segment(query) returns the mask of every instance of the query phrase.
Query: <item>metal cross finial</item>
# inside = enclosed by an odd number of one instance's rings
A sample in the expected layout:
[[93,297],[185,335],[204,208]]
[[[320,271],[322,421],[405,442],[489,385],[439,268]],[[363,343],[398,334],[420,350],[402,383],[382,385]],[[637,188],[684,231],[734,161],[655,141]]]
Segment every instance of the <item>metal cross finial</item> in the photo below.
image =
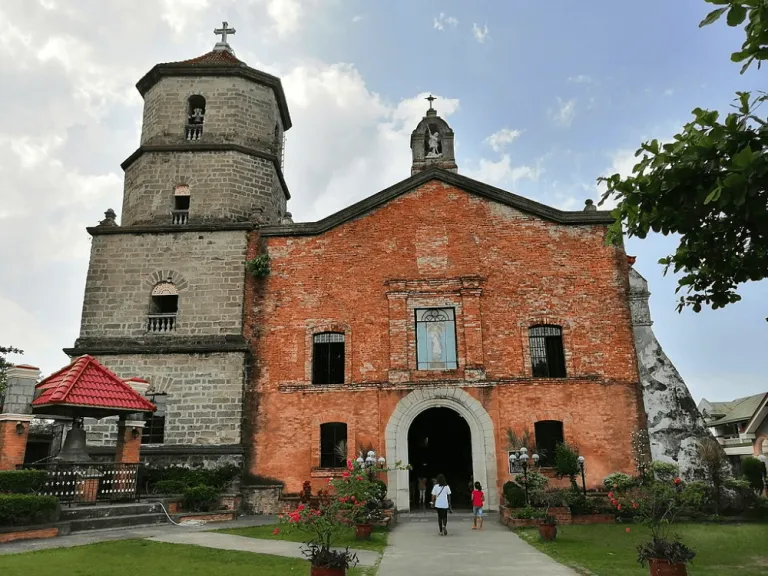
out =
[[222,45],[227,43],[227,34],[235,34],[237,30],[228,27],[228,22],[224,21],[221,28],[214,29],[214,34],[222,36],[221,41]]
[[433,104],[433,101],[438,99],[430,94],[429,96],[425,98],[425,99],[429,101],[429,108],[432,109],[433,109],[432,102]]

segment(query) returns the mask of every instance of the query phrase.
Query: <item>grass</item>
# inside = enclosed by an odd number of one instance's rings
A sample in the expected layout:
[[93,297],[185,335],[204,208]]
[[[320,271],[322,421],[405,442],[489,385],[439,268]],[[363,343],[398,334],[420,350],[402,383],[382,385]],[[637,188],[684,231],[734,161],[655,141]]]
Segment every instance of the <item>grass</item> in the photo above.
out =
[[[310,572],[309,562],[305,560],[233,551],[228,551],[195,546],[159,543],[142,540],[124,540],[67,548],[63,548],[16,554],[0,555],[0,573],[4,576],[49,576],[57,574],[64,576],[134,576],[138,574],[170,576],[281,576],[285,575],[308,576]],[[375,576],[375,568],[358,568],[347,572],[349,576]]]
[[[615,525],[559,526],[556,542],[542,542],[536,529],[524,529],[519,532],[521,537],[550,556],[586,575],[603,576],[648,576],[649,571],[637,562],[637,545],[647,538],[647,530],[637,525]],[[708,524],[682,524],[674,526],[673,533],[679,534],[683,541],[697,553],[688,570],[690,576],[768,576],[768,524],[738,524],[730,525]],[[628,526],[632,530],[626,533]]]
[[[303,542],[312,537],[309,533],[299,530],[286,531],[284,526],[279,526],[275,524],[242,528],[222,529],[217,532],[253,538],[281,540],[295,542]],[[343,528],[334,539],[333,546],[343,548],[348,546],[352,549],[376,551],[382,553],[387,546],[388,530],[375,527],[370,540],[355,540],[354,528]],[[282,530],[276,535],[272,532],[278,527]]]

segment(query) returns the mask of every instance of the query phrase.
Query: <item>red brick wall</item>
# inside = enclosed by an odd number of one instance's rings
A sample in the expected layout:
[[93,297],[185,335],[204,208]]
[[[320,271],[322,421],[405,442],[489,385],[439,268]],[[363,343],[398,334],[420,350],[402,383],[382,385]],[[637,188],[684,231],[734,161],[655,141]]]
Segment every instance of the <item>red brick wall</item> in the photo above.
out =
[[[505,428],[532,429],[539,419],[563,420],[566,440],[578,443],[587,460],[588,485],[597,485],[610,471],[632,472],[631,432],[644,422],[627,297],[627,263],[623,249],[606,246],[604,225],[562,226],[467,193],[435,180],[357,219],[315,236],[252,238],[249,258],[265,245],[271,259],[271,274],[263,279],[250,279],[246,323],[252,334],[254,361],[250,394],[251,471],[285,480],[285,492],[297,492],[319,462],[319,423],[331,421],[347,422],[350,456],[359,443],[371,442],[383,453],[385,427],[398,402],[415,387],[436,381],[462,387],[485,407],[495,424],[499,487],[507,478]],[[416,370],[413,306],[454,305],[455,309],[459,369],[440,373]],[[347,372],[344,385],[327,388],[322,393],[311,387],[311,334],[329,325],[342,326],[346,333]],[[556,380],[532,378],[528,346],[528,326],[544,321],[562,325],[568,378]],[[314,474],[315,490],[325,483],[321,473]]]
[[0,544],[20,540],[50,538],[55,537],[59,535],[59,527],[49,527],[51,528],[46,528],[26,530],[15,532],[10,532],[0,533]]
[[17,466],[23,464],[29,429],[29,422],[23,422],[24,429],[24,433],[20,435],[16,431],[17,420],[4,420],[0,422],[0,471],[5,470],[15,470]]
[[139,463],[140,459],[141,439],[142,428],[137,427],[138,435],[134,440],[133,435],[133,431],[134,427],[129,425],[127,426],[121,423],[118,427],[118,435],[116,448],[115,461],[117,463],[132,464]]

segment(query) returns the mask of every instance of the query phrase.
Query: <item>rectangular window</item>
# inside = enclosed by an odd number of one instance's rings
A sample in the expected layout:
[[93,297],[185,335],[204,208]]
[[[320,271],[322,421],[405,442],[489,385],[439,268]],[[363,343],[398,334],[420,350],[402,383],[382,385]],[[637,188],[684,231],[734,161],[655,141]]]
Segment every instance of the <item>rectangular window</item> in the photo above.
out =
[[529,332],[529,340],[533,377],[566,377],[564,351],[562,337],[562,331],[559,326],[542,325],[530,327]]
[[342,468],[346,466],[347,452],[347,423],[332,422],[326,423],[320,425],[320,466],[323,468]]
[[554,466],[555,460],[555,453],[557,445],[564,442],[563,422],[559,421],[549,420],[547,421],[539,421],[535,423],[535,430],[536,450],[540,457],[540,466]]
[[416,321],[417,353],[417,370],[452,370],[457,368],[457,355],[455,321],[455,312],[453,308],[415,309]]
[[345,368],[345,337],[343,333],[326,332],[314,335],[313,339],[312,380],[313,384],[343,384]]
[[141,444],[160,444],[164,443],[164,430],[166,411],[166,404],[167,394],[154,394],[148,395],[148,399],[157,406],[157,411],[153,413],[144,415],[145,425],[142,435]]

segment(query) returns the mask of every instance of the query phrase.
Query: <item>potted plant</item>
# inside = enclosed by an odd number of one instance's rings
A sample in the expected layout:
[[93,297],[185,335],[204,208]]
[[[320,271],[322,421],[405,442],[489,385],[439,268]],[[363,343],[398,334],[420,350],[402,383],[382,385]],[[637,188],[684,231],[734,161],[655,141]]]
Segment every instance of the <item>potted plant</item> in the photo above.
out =
[[621,512],[623,508],[631,508],[636,514],[635,519],[648,526],[651,539],[638,545],[638,562],[643,566],[648,565],[650,576],[687,576],[687,564],[691,562],[695,556],[695,552],[682,542],[678,535],[670,535],[671,528],[678,514],[687,507],[683,490],[684,486],[680,478],[666,479],[660,480],[652,480],[642,487],[629,490],[624,495],[616,496],[611,492],[609,496],[616,510]]
[[559,493],[553,492],[544,493],[540,496],[540,500],[546,504],[546,508],[541,516],[537,527],[541,538],[545,541],[554,541],[557,534],[557,519],[552,515],[549,512],[550,507],[559,503],[562,497]]

